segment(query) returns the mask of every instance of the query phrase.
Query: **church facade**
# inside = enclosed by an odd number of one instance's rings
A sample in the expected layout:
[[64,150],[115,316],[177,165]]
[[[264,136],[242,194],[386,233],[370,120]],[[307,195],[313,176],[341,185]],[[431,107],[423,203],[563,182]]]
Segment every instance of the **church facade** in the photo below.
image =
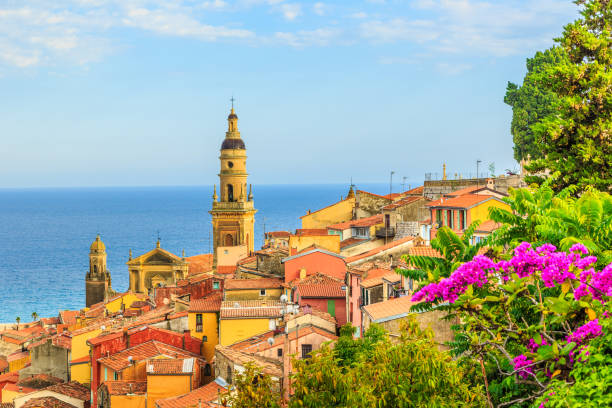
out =
[[233,107],[228,117],[228,129],[220,151],[219,195],[215,184],[211,214],[213,227],[213,253],[216,265],[218,258],[219,251],[229,247],[246,246],[246,254],[254,252],[254,234],[255,210],[253,200],[252,188],[250,185],[247,192],[246,147],[238,129],[238,118]]

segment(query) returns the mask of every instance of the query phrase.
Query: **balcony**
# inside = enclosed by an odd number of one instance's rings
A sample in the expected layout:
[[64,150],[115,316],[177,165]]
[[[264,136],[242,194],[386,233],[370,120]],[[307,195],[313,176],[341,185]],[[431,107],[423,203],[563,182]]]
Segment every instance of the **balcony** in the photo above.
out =
[[383,228],[378,228],[376,231],[376,236],[379,238],[390,238],[395,236],[395,228],[389,227],[381,227]]
[[213,201],[213,210],[236,210],[240,211],[249,210],[253,210],[254,208],[253,201],[246,201],[224,202],[217,202]]

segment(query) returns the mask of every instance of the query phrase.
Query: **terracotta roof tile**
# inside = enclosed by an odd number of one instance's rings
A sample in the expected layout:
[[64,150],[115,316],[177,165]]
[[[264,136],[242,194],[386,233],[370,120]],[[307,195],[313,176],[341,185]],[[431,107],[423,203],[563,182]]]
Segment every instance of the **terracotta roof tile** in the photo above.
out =
[[387,271],[387,273],[383,275],[379,276],[371,277],[369,276],[364,280],[360,283],[360,287],[369,288],[383,284],[383,280],[394,283],[401,280],[401,275],[399,275],[394,272]]
[[373,256],[390,249],[395,247],[406,243],[411,241],[415,239],[415,237],[409,236],[408,237],[402,238],[398,240],[393,241],[389,243],[373,249],[364,253],[349,257],[344,260],[348,264],[352,262]]
[[149,361],[146,366],[147,374],[153,374],[163,375],[172,374],[193,374],[196,368],[195,359],[193,358],[184,358],[180,359],[154,359]]
[[371,304],[363,307],[363,310],[375,321],[382,319],[387,319],[395,316],[402,317],[410,313],[410,307],[415,303],[410,300],[411,296],[405,296],[393,299],[382,302]]
[[355,191],[359,194],[365,194],[376,197],[391,201],[392,200],[387,197],[380,195],[365,191],[361,190],[360,190]]
[[219,274],[223,274],[226,275],[235,273],[236,269],[237,269],[237,265],[218,265],[217,268],[216,272]]
[[19,350],[12,353],[7,356],[7,362],[11,362],[23,359],[29,357],[29,351],[23,351]]
[[50,386],[62,383],[64,381],[60,378],[52,376],[45,374],[38,374],[33,376],[20,379],[17,385],[26,388],[36,389],[37,390],[49,387]]
[[110,395],[117,395],[140,394],[145,394],[147,390],[147,381],[139,381],[115,380],[113,381],[105,381],[102,385],[106,387]]
[[330,225],[326,228],[337,230],[344,230],[353,227],[366,227],[373,226],[378,224],[382,224],[384,221],[384,214],[378,214],[373,216],[372,216],[355,220],[352,220],[340,223]]
[[217,312],[221,309],[222,295],[220,292],[216,292],[206,297],[201,299],[191,300],[189,306],[189,312]]
[[65,310],[60,312],[59,311],[60,319],[62,323],[70,326],[76,324],[77,320],[75,319],[80,315],[80,311],[75,311]]
[[59,317],[52,317],[50,318],[41,318],[42,323],[46,325],[54,325],[59,324],[60,320],[59,321]]
[[131,364],[129,357],[131,357],[133,361],[138,361],[147,360],[155,357],[162,356],[170,358],[180,358],[197,357],[197,356],[187,351],[153,340],[152,340],[103,358],[97,360],[98,362],[116,371],[120,371],[130,366]]
[[346,292],[341,288],[346,285],[343,281],[318,273],[292,283],[301,298],[342,298],[346,297]]
[[0,375],[0,382],[4,382],[17,383],[19,380],[19,373],[17,372],[11,372]]
[[356,238],[352,237],[344,240],[340,242],[340,248],[343,249],[357,244],[362,243],[370,240],[363,238]]
[[318,228],[320,229],[296,229],[295,234],[293,235],[300,236],[313,236],[328,235],[327,229],[323,228]]
[[284,282],[283,280],[275,278],[260,278],[258,279],[228,279],[225,281],[224,288],[226,290],[257,289],[268,289],[281,288]]
[[54,397],[48,396],[36,398],[29,399],[26,403],[21,406],[21,408],[75,408],[75,406]]
[[[251,353],[255,353],[267,350],[284,344],[285,338],[284,334],[274,336],[274,331],[270,331],[261,335],[241,341],[230,346],[230,348],[244,352]],[[323,341],[332,341],[337,339],[337,336],[327,331],[315,326],[300,326],[298,330],[294,330],[289,333],[288,336],[290,342],[296,339],[296,337],[300,338],[314,333],[327,338],[328,339]],[[268,343],[269,338],[273,338],[273,344]]]
[[37,389],[23,386],[17,385],[17,383],[9,383],[4,386],[3,390],[18,392],[22,394],[25,394],[37,391]]
[[54,392],[74,398],[86,401],[90,401],[90,389],[77,382],[73,381],[68,383],[61,383],[49,386],[43,390]]
[[282,316],[281,311],[283,306],[280,301],[268,300],[244,300],[240,301],[223,301],[220,312],[220,318],[230,319],[233,318],[276,318]]
[[426,256],[430,257],[443,258],[442,254],[441,254],[430,246],[416,246],[408,248],[407,253],[410,256]]
[[200,402],[208,402],[215,401],[218,397],[218,395],[227,391],[227,389],[214,381],[204,386],[196,389],[186,394],[175,397],[157,400],[156,405],[160,408],[198,408]]
[[494,231],[498,229],[503,225],[492,220],[487,220],[483,222],[474,230],[477,232],[482,232],[489,233]]
[[269,231],[271,232],[267,232],[266,235],[271,238],[279,238],[284,237],[282,238],[287,238],[290,236],[290,232],[288,231]]
[[189,275],[193,275],[205,272],[211,271],[213,266],[213,254],[202,254],[184,258],[187,263],[188,261]]

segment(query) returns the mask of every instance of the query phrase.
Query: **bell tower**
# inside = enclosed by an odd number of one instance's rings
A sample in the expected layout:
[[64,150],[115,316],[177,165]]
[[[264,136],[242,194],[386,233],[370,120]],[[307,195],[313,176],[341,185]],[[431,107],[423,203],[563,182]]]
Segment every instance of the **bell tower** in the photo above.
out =
[[89,270],[86,275],[86,308],[92,305],[107,300],[112,291],[111,286],[111,277],[106,265],[107,256],[104,243],[101,240],[99,234],[90,246],[89,261]]
[[246,148],[238,130],[238,118],[234,110],[232,97],[232,107],[228,119],[228,129],[220,150],[219,196],[217,192],[217,186],[214,187],[212,211],[211,209],[213,229],[213,250],[215,265],[217,260],[217,248],[222,247],[232,247],[244,244],[249,255],[254,249],[254,216],[256,212],[254,208],[252,190],[250,185],[247,192]]

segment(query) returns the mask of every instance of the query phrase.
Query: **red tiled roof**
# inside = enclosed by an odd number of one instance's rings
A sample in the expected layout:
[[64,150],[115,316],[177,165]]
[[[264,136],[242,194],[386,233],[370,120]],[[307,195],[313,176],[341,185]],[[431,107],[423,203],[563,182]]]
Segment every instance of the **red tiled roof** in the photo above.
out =
[[41,318],[42,323],[46,325],[54,325],[59,324],[59,317],[52,317],[50,318]]
[[288,231],[271,231],[266,233],[268,237],[275,238],[281,238],[279,237],[287,238],[290,236],[290,232]]
[[381,195],[376,194],[361,190],[359,190],[355,191],[359,194],[365,194],[373,196],[387,200],[392,201],[389,198]]
[[132,365],[128,357],[132,357],[132,361],[138,361],[147,360],[159,356],[163,356],[171,358],[190,357],[194,357],[195,355],[189,352],[160,342],[152,340],[103,358],[97,360],[98,362],[116,371],[120,371]]
[[410,307],[414,304],[411,300],[411,295],[392,299],[385,301],[364,306],[364,311],[375,321],[381,319],[385,319],[397,316],[399,317],[404,316],[410,313]]
[[319,228],[321,229],[296,229],[295,234],[293,235],[300,236],[313,236],[328,235],[327,229],[323,228]]
[[430,257],[443,258],[442,254],[441,254],[430,246],[417,246],[409,248],[408,247],[407,254],[410,256],[426,256]]
[[404,195],[417,194],[422,195],[424,192],[424,186],[420,186],[407,191],[406,191],[400,194]]
[[318,273],[307,277],[296,283],[294,285],[301,298],[342,298],[346,297],[346,292],[341,288],[346,285],[344,282],[322,274]]
[[147,373],[150,374],[166,375],[171,374],[175,375],[180,374],[192,374],[196,368],[195,362],[195,358],[186,358],[182,359],[154,359],[149,361],[146,366]]
[[116,380],[113,381],[104,381],[102,385],[106,387],[110,395],[117,395],[140,394],[145,394],[147,390],[147,381],[138,381]]
[[366,241],[368,241],[368,239],[362,238],[356,238],[352,237],[344,240],[340,242],[340,247],[341,249]]
[[76,324],[77,320],[75,319],[80,315],[80,311],[75,311],[65,310],[59,312],[61,322],[70,326]]
[[70,361],[70,364],[73,365],[82,363],[89,362],[91,357],[88,355],[81,357]]
[[44,390],[53,392],[71,397],[85,401],[90,401],[90,389],[79,383],[74,381],[67,383],[59,383],[48,387],[44,389]]
[[377,255],[382,252],[395,247],[406,243],[410,241],[414,240],[415,237],[410,236],[397,240],[393,241],[387,244],[373,249],[364,253],[352,256],[345,259],[345,262],[348,264],[355,261]]
[[372,226],[383,223],[384,218],[383,214],[378,214],[373,216],[372,216],[355,220],[352,220],[340,223],[330,225],[326,228],[337,230],[344,230],[353,227],[367,227]]
[[[284,344],[285,334],[274,336],[274,331],[270,331],[261,335],[235,343],[229,347],[243,352],[254,353],[263,351]],[[294,341],[296,337],[300,338],[315,333],[328,339],[326,340],[336,340],[337,336],[327,331],[315,326],[300,326],[298,330],[291,331],[288,335],[289,341]],[[273,338],[274,342],[270,344],[268,338]]]
[[10,362],[16,361],[21,359],[28,358],[29,356],[29,351],[23,351],[19,350],[12,353],[7,356],[7,361]]
[[280,362],[274,362],[259,356],[243,352],[219,345],[215,347],[216,352],[219,352],[229,360],[240,365],[244,366],[247,362],[251,362],[258,366],[265,373],[278,378],[281,378],[282,374],[282,370]]
[[60,378],[45,374],[38,374],[33,376],[20,379],[16,385],[20,386],[39,390],[56,384],[63,383],[63,380]]
[[189,275],[193,275],[205,272],[208,272],[212,270],[213,262],[213,254],[202,254],[184,258],[187,263],[188,261]]
[[228,274],[232,274],[236,271],[237,267],[237,265],[218,265],[217,268],[216,272],[219,274],[224,274],[224,275]]
[[222,294],[220,292],[216,292],[206,297],[201,299],[191,300],[189,306],[189,312],[217,312],[220,310],[222,298]]
[[226,290],[257,289],[266,289],[281,288],[284,282],[283,280],[275,278],[260,278],[258,279],[228,279],[225,281],[224,288]]
[[219,394],[221,394],[227,391],[227,389],[219,385],[214,381],[204,386],[196,389],[186,394],[175,397],[157,400],[156,405],[160,408],[194,408],[199,407],[199,402],[210,402],[216,400]]
[[393,283],[401,280],[401,276],[393,272],[387,271],[387,273],[381,276],[371,277],[369,274],[367,279],[363,280],[360,284],[360,286],[365,288],[369,288],[383,284],[383,279]]
[[5,382],[17,383],[19,380],[19,373],[17,372],[11,372],[0,375],[0,383]]
[[280,301],[266,300],[244,300],[240,301],[223,301],[220,312],[220,317],[228,319],[235,318],[273,318],[282,316],[281,311],[283,306]]
[[17,383],[9,383],[4,386],[3,390],[18,392],[22,394],[26,394],[32,392],[37,391],[37,389],[23,386],[17,385]]
[[21,408],[74,408],[73,405],[51,396],[44,396],[46,397],[35,398],[29,399],[26,403],[21,406]]

